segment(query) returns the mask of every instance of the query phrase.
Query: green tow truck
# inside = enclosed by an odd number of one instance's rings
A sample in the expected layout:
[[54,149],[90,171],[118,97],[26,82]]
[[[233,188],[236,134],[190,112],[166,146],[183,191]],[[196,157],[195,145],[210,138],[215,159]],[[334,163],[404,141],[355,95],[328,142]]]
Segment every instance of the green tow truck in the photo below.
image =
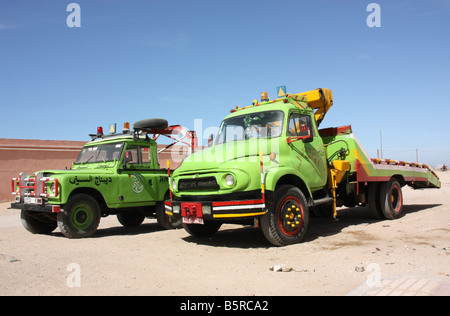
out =
[[181,142],[187,144],[191,152],[198,146],[195,132],[189,131],[180,125],[170,126],[165,119],[147,119],[134,123],[134,130],[130,132],[129,123],[125,123],[123,133],[115,133],[115,126],[109,135],[104,135],[102,126],[97,129],[97,134],[91,134],[92,140],[83,147],[71,170],[46,170],[37,172],[30,176],[22,172],[18,178],[11,179],[11,187],[15,200],[10,207],[21,210],[21,219],[24,226],[30,232],[40,234],[50,234],[58,227],[65,236],[71,238],[89,237],[96,232],[101,218],[110,215],[117,215],[119,222],[126,227],[139,226],[146,217],[156,217],[159,224],[166,229],[181,227],[181,223],[171,219],[165,214],[164,200],[169,199],[168,170],[160,168],[156,139],[162,134],[174,140],[161,151]]
[[436,174],[426,165],[386,159],[370,159],[349,126],[323,129],[317,129],[333,103],[332,91],[324,88],[297,94],[287,94],[285,87],[278,87],[278,99],[269,100],[265,91],[262,95],[261,102],[255,100],[251,106],[233,109],[220,125],[218,134],[212,146],[187,158],[175,172],[170,181],[173,198],[166,202],[166,213],[175,221],[181,220],[185,229],[191,234],[197,236],[209,236],[217,232],[223,223],[253,224],[260,227],[269,242],[279,247],[300,242],[307,231],[310,211],[320,216],[337,216],[336,208],[340,206],[368,206],[373,216],[378,218],[395,219],[402,216],[404,202],[401,187],[408,185],[415,189],[430,188],[440,188],[440,181]]

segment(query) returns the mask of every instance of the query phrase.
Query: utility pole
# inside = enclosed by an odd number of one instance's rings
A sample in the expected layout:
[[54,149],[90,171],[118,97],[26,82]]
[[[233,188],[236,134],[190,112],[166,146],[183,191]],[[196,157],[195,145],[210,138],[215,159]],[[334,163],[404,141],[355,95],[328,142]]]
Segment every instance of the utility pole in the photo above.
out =
[[383,155],[382,140],[382,131],[383,125],[380,129],[380,147],[381,159],[383,159]]

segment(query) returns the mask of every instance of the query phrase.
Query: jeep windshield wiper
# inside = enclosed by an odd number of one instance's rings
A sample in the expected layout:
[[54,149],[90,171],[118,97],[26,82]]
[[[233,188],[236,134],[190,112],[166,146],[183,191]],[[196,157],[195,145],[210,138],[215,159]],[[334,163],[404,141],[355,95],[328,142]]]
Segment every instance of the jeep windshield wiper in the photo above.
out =
[[84,162],[82,163],[84,164],[88,163],[94,156],[93,154],[91,157],[90,157]]

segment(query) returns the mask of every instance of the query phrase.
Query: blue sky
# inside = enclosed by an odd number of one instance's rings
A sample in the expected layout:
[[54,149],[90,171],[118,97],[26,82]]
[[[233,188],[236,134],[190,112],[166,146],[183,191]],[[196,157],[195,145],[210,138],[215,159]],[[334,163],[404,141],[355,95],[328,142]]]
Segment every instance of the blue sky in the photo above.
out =
[[[420,162],[429,164],[450,163],[450,101],[448,95],[450,84],[450,0],[409,1],[317,0],[300,1],[276,0],[150,0],[108,1],[104,0],[50,1],[0,0],[0,138],[84,140],[101,124],[106,129],[109,124],[155,117],[167,118],[170,124],[181,124],[193,129],[195,119],[202,118],[204,127],[217,126],[235,105],[247,106],[265,90],[274,99],[276,86],[286,85],[289,93],[296,93],[326,86],[333,91],[335,104],[323,122],[322,127],[351,124],[356,135],[371,156],[376,157],[382,129],[384,158],[415,161],[418,148]],[[65,8],[72,2],[79,3],[81,10],[81,28],[69,28],[65,22],[69,14]],[[365,22],[369,14],[366,9],[370,2],[379,3],[381,10],[381,28],[369,28]]]

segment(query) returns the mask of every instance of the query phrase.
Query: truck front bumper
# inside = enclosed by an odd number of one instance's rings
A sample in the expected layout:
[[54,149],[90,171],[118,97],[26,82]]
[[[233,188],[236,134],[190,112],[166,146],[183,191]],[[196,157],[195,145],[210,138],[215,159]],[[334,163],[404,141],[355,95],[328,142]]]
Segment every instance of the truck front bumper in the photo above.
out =
[[236,201],[192,202],[174,201],[165,201],[165,206],[166,214],[176,219],[180,219],[181,217],[183,223],[192,224],[202,224],[206,221],[215,220],[220,220],[224,221],[229,220],[236,220],[256,218],[263,216],[266,212],[266,205],[264,200],[244,200]]

